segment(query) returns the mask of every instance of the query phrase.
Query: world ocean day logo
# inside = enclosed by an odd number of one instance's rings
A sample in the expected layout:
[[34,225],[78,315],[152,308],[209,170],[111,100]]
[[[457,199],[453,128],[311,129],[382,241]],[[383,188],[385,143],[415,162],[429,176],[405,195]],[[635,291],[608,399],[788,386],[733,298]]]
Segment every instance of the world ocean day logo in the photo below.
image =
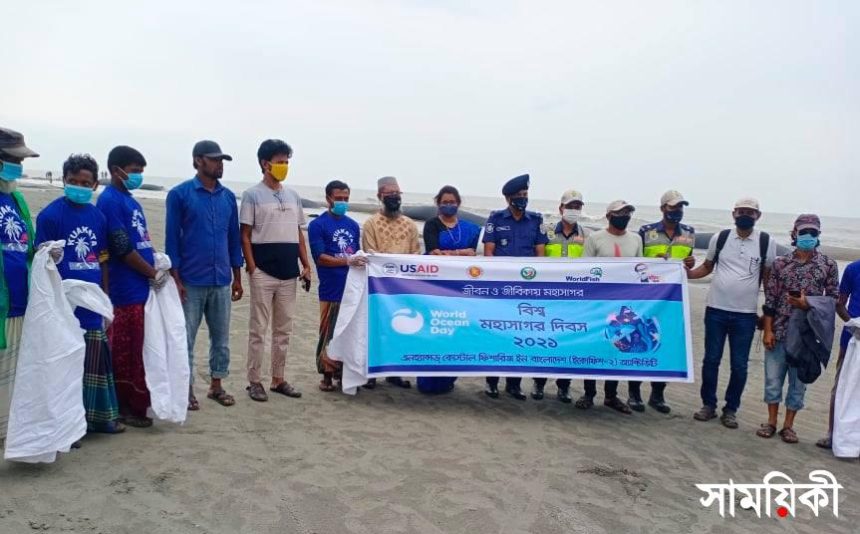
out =
[[396,311],[392,314],[391,327],[395,332],[405,335],[412,335],[417,333],[424,327],[424,317],[416,311],[408,308],[403,308]]

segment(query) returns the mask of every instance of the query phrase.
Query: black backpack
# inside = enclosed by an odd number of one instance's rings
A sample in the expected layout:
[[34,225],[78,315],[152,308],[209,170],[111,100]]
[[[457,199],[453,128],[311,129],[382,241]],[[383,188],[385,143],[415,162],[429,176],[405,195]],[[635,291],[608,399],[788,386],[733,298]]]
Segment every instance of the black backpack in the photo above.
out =
[[[764,232],[760,232],[760,251],[760,272],[759,281],[762,282],[764,275],[764,269],[766,264],[767,252],[769,245],[770,237],[768,233]],[[713,261],[715,265],[718,263],[721,250],[722,250],[725,245],[732,230],[730,229],[723,229],[718,236],[716,244],[716,249]]]

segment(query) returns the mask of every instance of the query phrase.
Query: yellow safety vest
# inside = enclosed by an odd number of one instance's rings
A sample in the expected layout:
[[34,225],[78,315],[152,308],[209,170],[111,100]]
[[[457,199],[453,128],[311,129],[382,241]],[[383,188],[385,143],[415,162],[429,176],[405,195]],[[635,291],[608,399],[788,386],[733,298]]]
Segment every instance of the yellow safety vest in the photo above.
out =
[[695,235],[694,230],[690,227],[685,225],[679,224],[674,237],[671,240],[664,231],[657,228],[657,225],[649,225],[642,229],[643,245],[643,252],[645,257],[653,258],[658,257],[663,257],[668,253],[670,258],[679,260],[687,257],[691,255],[693,251],[695,243]]
[[545,247],[545,256],[550,257],[557,257],[580,258],[584,252],[584,243],[586,235],[585,229],[577,225],[578,232],[569,238],[565,238],[563,234],[558,230],[558,226],[554,229],[547,228],[547,234],[550,240]]

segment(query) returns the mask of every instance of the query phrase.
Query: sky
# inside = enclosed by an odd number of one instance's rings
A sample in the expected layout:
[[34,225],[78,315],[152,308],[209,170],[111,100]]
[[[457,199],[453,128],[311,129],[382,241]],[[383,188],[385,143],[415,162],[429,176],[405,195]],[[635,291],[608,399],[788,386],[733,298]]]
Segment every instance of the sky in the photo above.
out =
[[198,139],[215,139],[235,160],[226,166],[224,179],[255,182],[260,176],[255,150],[265,138],[284,138],[295,150],[288,181],[311,186],[339,177],[357,188],[374,188],[377,176],[396,175],[405,191],[432,192],[449,183],[466,195],[496,196],[507,178],[529,172],[532,197],[553,198],[574,187],[595,203],[619,199],[654,206],[665,189],[678,189],[697,207],[728,208],[741,196],[759,197],[764,210],[857,216],[856,194],[860,171],[860,1],[576,1],[452,0],[178,1],[117,2],[40,0],[3,8],[4,66],[0,88],[0,126],[18,129],[43,157],[25,163],[33,169],[59,169],[68,153],[89,151],[103,164],[111,147],[126,143],[144,152],[151,176],[192,177],[191,148]]

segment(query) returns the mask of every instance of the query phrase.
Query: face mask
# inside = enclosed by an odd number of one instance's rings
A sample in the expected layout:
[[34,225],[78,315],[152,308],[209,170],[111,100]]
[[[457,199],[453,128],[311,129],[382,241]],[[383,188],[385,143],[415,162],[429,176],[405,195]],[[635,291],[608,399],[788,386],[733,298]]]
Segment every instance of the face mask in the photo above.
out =
[[684,216],[684,212],[680,210],[675,211],[669,211],[665,212],[665,217],[667,221],[676,224],[681,222]]
[[87,204],[91,201],[93,194],[93,189],[89,188],[67,184],[64,187],[64,192],[67,199],[72,202],[78,204]]
[[383,197],[382,201],[385,208],[389,213],[393,213],[399,211],[401,204],[401,198],[398,194],[393,196],[389,196]]
[[23,173],[23,165],[4,161],[0,161],[0,179],[8,181],[13,181],[22,177]]
[[451,217],[456,215],[458,211],[458,206],[455,204],[440,204],[439,207],[439,213],[447,217]]
[[125,181],[124,182],[126,189],[130,191],[138,189],[142,185],[143,181],[143,175],[140,173],[128,173]]
[[287,163],[271,163],[270,173],[277,181],[281,182],[285,180],[287,176],[289,168]]
[[754,217],[747,215],[742,215],[735,218],[735,223],[737,228],[743,230],[748,230],[753,228],[756,221]]
[[818,238],[814,236],[807,234],[803,234],[796,237],[796,246],[799,250],[808,251],[813,250],[818,244]]
[[337,216],[341,216],[345,215],[348,210],[348,201],[334,201],[331,210],[333,214]]
[[632,217],[628,215],[624,215],[622,216],[610,216],[609,222],[611,226],[619,230],[625,230],[627,227]]
[[528,197],[518,197],[511,200],[511,205],[517,209],[521,211],[525,211],[528,204]]
[[577,223],[581,216],[582,210],[578,209],[563,209],[562,215],[562,219],[567,223],[572,225]]

